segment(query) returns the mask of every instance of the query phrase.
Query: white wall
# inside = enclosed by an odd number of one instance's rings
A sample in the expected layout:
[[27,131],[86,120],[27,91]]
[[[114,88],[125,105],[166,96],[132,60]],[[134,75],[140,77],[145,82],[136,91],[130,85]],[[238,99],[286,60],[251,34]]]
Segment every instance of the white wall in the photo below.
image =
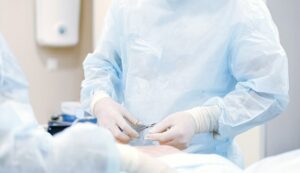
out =
[[[83,0],[82,7],[80,44],[76,47],[59,49],[45,48],[36,45],[35,38],[35,21],[34,10],[35,0],[0,0],[0,31],[4,36],[18,60],[30,83],[30,97],[36,116],[40,123],[46,123],[50,115],[59,111],[60,106],[60,102],[68,100],[79,100],[80,83],[83,77],[82,66],[82,62],[87,53],[91,51],[92,47],[92,27],[92,0]],[[49,58],[51,58],[58,63],[58,68],[53,71],[47,70],[47,62]]]
[[299,57],[300,53],[300,11],[299,13],[300,5],[300,0],[268,0],[268,5],[279,30],[282,44],[286,51],[288,56],[289,64],[290,88],[290,103],[288,109],[284,113],[284,114],[267,124],[266,133],[266,148],[267,146],[266,155],[268,156],[288,151],[295,149],[300,149],[300,115],[299,111],[300,99],[300,80],[299,76],[300,70],[300,61]]
[[245,166],[248,166],[264,157],[265,150],[265,146],[264,141],[265,143],[264,132],[264,126],[260,126],[250,130],[240,135],[236,138],[237,142],[239,145],[244,156],[245,162]]
[[94,11],[93,9],[94,14],[93,27],[93,35],[94,35],[93,39],[94,47],[96,47],[98,41],[101,35],[104,22],[105,16],[110,4],[111,0],[94,0]]

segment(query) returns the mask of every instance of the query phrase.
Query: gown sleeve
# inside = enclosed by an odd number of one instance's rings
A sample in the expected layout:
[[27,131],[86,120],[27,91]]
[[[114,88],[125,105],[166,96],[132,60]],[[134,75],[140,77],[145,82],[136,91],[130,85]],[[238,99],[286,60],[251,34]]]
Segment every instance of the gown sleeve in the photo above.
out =
[[113,0],[111,7],[107,15],[106,21],[100,42],[95,51],[87,56],[83,64],[84,70],[84,75],[85,79],[82,83],[81,97],[81,101],[84,107],[88,112],[92,112],[90,109],[90,105],[95,95],[100,92],[105,92],[114,99],[118,101],[122,92],[121,87],[122,66],[122,62],[119,54],[120,44],[120,38],[121,24],[119,16],[118,18],[119,9],[117,0]]
[[260,13],[248,18],[237,24],[236,24],[230,47],[230,60],[228,64],[231,74],[235,79],[237,83],[234,89],[223,97],[214,97],[208,100],[204,105],[218,105],[221,109],[221,114],[218,121],[218,133],[224,137],[232,137],[249,129],[255,126],[260,125],[278,115],[287,107],[289,100],[288,92],[289,88],[288,69],[288,63],[286,54],[280,43],[278,31],[267,8],[262,1],[259,7]]

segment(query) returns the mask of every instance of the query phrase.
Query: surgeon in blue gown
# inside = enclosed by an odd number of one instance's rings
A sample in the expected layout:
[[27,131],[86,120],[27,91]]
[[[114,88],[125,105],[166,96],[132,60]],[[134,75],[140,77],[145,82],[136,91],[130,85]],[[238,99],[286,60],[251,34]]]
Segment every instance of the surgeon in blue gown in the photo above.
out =
[[[286,54],[280,43],[278,32],[266,4],[261,0],[113,0],[107,17],[103,35],[96,50],[87,56],[84,65],[85,78],[82,84],[82,102],[88,111],[97,116],[100,121],[100,125],[110,130],[116,139],[121,143],[143,144],[144,139],[176,147],[192,153],[215,153],[227,158],[242,166],[242,158],[235,145],[234,137],[249,129],[264,123],[280,114],[287,107],[289,86],[288,79],[288,64]],[[139,135],[131,126],[142,123],[147,125],[157,123],[143,139],[135,140]]]
[[134,173],[176,173],[177,171],[166,164],[132,147],[115,143],[115,140],[109,131],[95,125],[86,123],[82,124],[78,123],[60,133],[53,137],[42,128],[36,121],[29,101],[28,92],[28,83],[24,76],[13,55],[6,44],[0,32],[0,173],[117,173],[121,172]]

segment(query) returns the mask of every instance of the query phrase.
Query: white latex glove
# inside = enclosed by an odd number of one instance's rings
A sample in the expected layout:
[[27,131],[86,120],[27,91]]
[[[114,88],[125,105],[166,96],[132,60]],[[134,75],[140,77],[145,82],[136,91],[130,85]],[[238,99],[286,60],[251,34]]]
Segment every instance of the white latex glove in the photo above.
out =
[[98,98],[97,96],[95,102],[95,98],[92,104],[93,106],[92,105],[93,114],[97,116],[100,121],[100,126],[101,126],[108,129],[113,135],[117,141],[123,143],[127,143],[131,140],[138,137],[138,133],[129,125],[129,123],[136,124],[140,121],[137,120],[132,116],[130,114],[126,109],[116,102],[111,98],[107,96],[103,95],[100,98],[98,94]]
[[169,145],[177,148],[181,150],[185,149],[187,147],[193,136],[196,132],[196,123],[194,119],[190,113],[184,112],[178,112],[176,113],[171,115],[166,118],[151,129],[150,128],[149,134],[145,135],[145,139],[150,140],[157,141],[162,145]]
[[218,119],[221,113],[221,112],[218,106],[208,106],[206,107],[197,107],[187,111],[182,112],[178,112],[169,116],[155,126],[150,130],[150,134],[146,135],[145,139],[150,140],[157,141],[161,144],[166,145],[170,145],[177,148],[182,150],[187,148],[192,139],[193,136],[198,133],[204,133],[217,131],[218,125]]
[[129,173],[176,173],[178,172],[169,167],[164,163],[155,158],[141,152],[140,152],[136,149],[127,145],[117,144],[117,147],[119,151],[120,155],[121,171],[123,171]]

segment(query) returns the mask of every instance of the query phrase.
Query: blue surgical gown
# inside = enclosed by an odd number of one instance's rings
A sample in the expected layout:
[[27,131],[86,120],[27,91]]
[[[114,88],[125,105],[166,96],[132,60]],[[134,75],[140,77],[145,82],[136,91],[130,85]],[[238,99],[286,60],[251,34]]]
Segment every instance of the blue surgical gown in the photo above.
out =
[[29,103],[28,90],[28,83],[21,69],[15,59],[14,56],[9,48],[6,44],[4,39],[0,33],[0,104],[3,100],[7,100],[9,99],[17,101],[24,103]]
[[34,116],[32,108],[29,102],[28,91],[28,83],[22,71],[0,33],[0,173],[100,173],[119,173],[119,155],[112,136],[107,130],[91,125],[85,124],[77,125],[66,130],[60,134],[54,137],[47,133],[44,128],[40,128]]
[[241,159],[233,140],[235,136],[251,128],[262,124],[280,114],[286,107],[288,103],[288,66],[286,54],[280,43],[278,31],[265,3],[261,0],[113,0],[110,10],[107,17],[102,37],[96,50],[88,55],[84,63],[85,78],[82,84],[81,98],[83,104],[88,110],[94,94],[100,91],[105,91],[113,98],[124,105],[135,117],[146,123],[156,123],[172,113],[189,109],[198,106],[218,105],[221,109],[218,128],[218,137],[208,133],[195,135],[187,151],[197,153],[216,153],[230,159],[239,164]]

